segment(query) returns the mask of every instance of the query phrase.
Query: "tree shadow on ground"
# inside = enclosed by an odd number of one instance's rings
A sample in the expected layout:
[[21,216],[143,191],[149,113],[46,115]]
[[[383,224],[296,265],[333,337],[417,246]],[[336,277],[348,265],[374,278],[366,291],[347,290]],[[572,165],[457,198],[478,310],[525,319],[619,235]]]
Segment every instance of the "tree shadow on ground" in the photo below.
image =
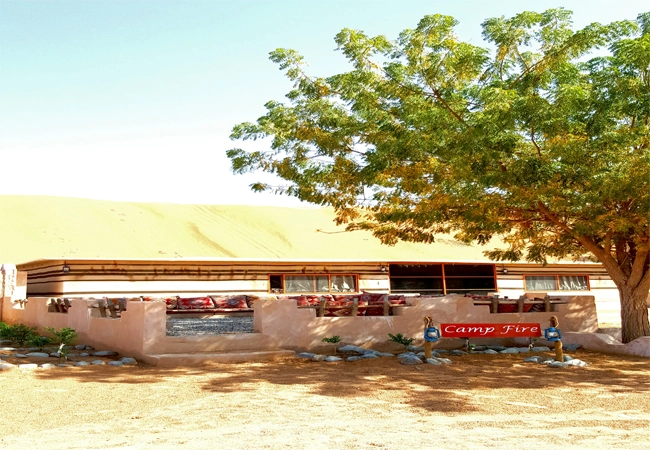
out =
[[42,371],[36,376],[44,380],[71,378],[83,383],[93,382],[134,384],[141,383],[163,383],[195,380],[204,392],[222,394],[248,392],[254,395],[262,385],[283,386],[298,386],[308,395],[347,399],[363,397],[392,398],[396,396],[412,406],[430,412],[470,412],[480,410],[480,399],[491,391],[497,390],[503,401],[515,405],[532,401],[537,408],[551,408],[556,399],[544,398],[544,391],[553,388],[573,392],[577,391],[592,392],[603,397],[603,402],[610,401],[606,397],[628,393],[650,391],[650,359],[637,357],[606,355],[579,350],[571,355],[590,363],[588,367],[550,368],[544,365],[523,362],[526,354],[512,355],[467,355],[452,358],[452,365],[435,366],[427,364],[415,366],[401,365],[396,358],[367,359],[354,362],[325,363],[296,358],[288,358],[265,362],[230,364],[218,364],[196,367],[160,368],[144,365],[133,367],[92,366]]

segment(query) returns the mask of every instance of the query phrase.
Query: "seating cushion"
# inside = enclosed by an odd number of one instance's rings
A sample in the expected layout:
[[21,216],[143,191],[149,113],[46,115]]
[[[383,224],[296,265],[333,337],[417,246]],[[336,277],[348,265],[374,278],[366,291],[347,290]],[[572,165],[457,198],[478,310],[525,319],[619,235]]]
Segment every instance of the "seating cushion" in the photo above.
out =
[[211,307],[219,309],[245,309],[249,307],[246,300],[246,296],[242,295],[232,297],[220,296],[211,296],[212,302]]
[[212,301],[209,297],[197,297],[193,298],[178,298],[178,310],[204,309],[210,309],[214,307]]

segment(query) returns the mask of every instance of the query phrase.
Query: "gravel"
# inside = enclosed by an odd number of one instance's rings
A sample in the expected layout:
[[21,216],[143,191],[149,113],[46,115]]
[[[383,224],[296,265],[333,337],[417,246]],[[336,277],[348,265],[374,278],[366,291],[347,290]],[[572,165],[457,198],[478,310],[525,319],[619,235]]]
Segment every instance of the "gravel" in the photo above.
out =
[[169,318],[167,321],[167,336],[186,336],[209,335],[230,334],[253,333],[253,317],[212,317],[210,318]]

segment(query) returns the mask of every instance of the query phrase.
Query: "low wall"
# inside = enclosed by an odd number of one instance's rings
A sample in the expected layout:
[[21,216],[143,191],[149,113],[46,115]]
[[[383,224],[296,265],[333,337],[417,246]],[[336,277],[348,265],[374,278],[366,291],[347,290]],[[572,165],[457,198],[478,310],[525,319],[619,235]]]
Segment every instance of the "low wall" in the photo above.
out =
[[[342,342],[364,346],[386,346],[388,333],[401,333],[406,336],[416,338],[415,343],[423,343],[423,318],[430,315],[436,323],[511,323],[538,322],[545,326],[549,323],[550,317],[557,315],[562,331],[594,332],[599,328],[593,296],[559,297],[568,300],[568,304],[558,304],[556,312],[514,313],[491,314],[489,305],[475,306],[471,298],[460,296],[448,296],[436,298],[408,298],[406,303],[410,306],[394,307],[394,316],[328,317],[317,318],[313,310],[296,308],[294,302],[284,301],[262,300],[255,302],[255,330],[265,335],[273,336],[277,344],[283,348],[298,350],[323,346],[322,338],[340,335]],[[449,340],[441,340],[440,345],[459,345]]]
[[[82,299],[70,299],[71,306],[67,313],[49,312],[48,307],[49,298],[43,297],[31,297],[26,304],[21,305],[17,303],[3,305],[3,317],[5,322],[11,324],[18,323],[38,327],[40,332],[44,332],[44,327],[52,327],[57,329],[68,327],[75,329],[79,334],[79,342],[92,346],[98,349],[114,350],[122,354],[138,358],[143,356],[147,348],[151,343],[150,338],[159,335],[165,336],[164,304],[148,304],[137,302],[130,303],[128,310],[123,312],[120,319],[115,319],[100,317],[98,309],[89,307],[89,301]],[[162,315],[148,314],[148,309],[153,306],[162,306]]]
[[631,342],[624,344],[618,341],[608,334],[582,333],[569,332],[563,334],[562,344],[580,344],[583,348],[604,353],[632,355],[639,356],[650,357],[650,337],[644,337],[638,338]]
[[[148,360],[146,355],[203,352],[230,352],[285,348],[293,350],[314,349],[324,346],[321,339],[337,335],[346,343],[377,347],[387,346],[387,333],[398,333],[417,338],[415,343],[423,342],[423,317],[432,316],[435,322],[504,323],[538,322],[546,327],[551,316],[558,316],[562,332],[595,332],[598,326],[594,298],[590,296],[567,297],[568,303],[557,305],[557,312],[489,314],[489,306],[475,306],[471,297],[450,296],[439,298],[407,298],[408,306],[394,308],[394,316],[316,317],[315,309],[299,309],[295,301],[259,300],[254,303],[254,333],[246,334],[176,337],[166,336],[166,304],[161,302],[130,302],[120,318],[100,317],[98,309],[89,307],[89,300],[71,299],[71,306],[67,313],[48,312],[48,298],[43,297],[30,298],[22,307],[18,302],[2,309],[6,323],[21,323],[30,326],[62,328],[73,327],[80,335],[79,341],[99,349],[115,350],[125,355]],[[448,345],[459,345],[451,340],[440,340]]]

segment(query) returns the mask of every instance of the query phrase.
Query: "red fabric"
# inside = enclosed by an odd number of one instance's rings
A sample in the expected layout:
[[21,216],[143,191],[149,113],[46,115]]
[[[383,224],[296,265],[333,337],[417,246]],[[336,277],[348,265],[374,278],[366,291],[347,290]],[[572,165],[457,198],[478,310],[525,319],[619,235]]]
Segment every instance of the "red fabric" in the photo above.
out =
[[199,297],[195,298],[178,298],[178,309],[182,310],[199,309],[208,309],[213,308],[213,303],[209,297]]
[[171,310],[177,309],[177,298],[165,298],[166,305],[166,309]]
[[517,313],[518,311],[518,305],[516,304],[499,304],[498,307],[498,313]]
[[360,300],[362,300],[371,304],[379,303],[383,303],[383,296],[386,294],[378,293],[373,293],[363,292],[361,296],[360,295]]
[[212,297],[212,303],[210,307],[211,308],[213,307],[219,309],[245,309],[249,307],[246,301],[246,296],[240,295],[241,296],[229,297]]

